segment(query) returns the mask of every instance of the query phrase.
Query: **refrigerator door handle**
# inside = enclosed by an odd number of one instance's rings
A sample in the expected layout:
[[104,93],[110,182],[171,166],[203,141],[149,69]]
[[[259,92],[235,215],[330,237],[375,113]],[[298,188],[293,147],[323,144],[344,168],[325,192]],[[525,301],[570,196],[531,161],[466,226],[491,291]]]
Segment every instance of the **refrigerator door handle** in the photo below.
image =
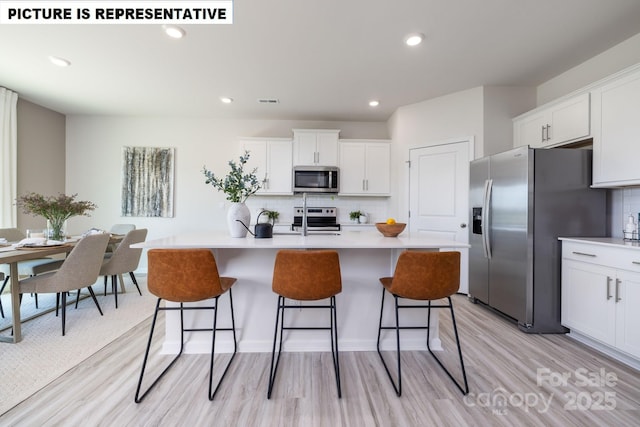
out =
[[484,254],[487,259],[491,259],[491,251],[489,231],[490,211],[490,204],[492,185],[492,180],[488,178],[485,183],[483,206],[482,215],[482,238]]

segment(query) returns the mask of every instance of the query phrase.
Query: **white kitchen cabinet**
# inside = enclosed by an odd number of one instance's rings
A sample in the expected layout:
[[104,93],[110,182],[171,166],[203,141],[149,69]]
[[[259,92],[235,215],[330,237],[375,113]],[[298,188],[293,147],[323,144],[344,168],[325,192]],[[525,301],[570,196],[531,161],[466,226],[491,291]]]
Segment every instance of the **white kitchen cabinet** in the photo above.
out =
[[565,100],[537,108],[514,119],[514,147],[528,145],[533,148],[555,147],[574,142],[590,137],[590,93],[584,93]]
[[626,247],[622,245],[609,245],[595,244],[584,241],[563,240],[562,251],[562,324],[571,329],[572,334],[577,333],[635,360],[640,364],[640,311],[637,307],[640,303],[640,250],[636,247]]
[[388,141],[342,140],[340,144],[340,195],[371,196],[388,196],[390,192],[390,145]]
[[294,136],[293,143],[293,166],[304,165],[338,166],[338,146],[339,130],[311,129],[293,129]]
[[246,167],[247,172],[257,167],[256,175],[261,182],[262,188],[255,194],[270,195],[292,195],[292,140],[284,138],[243,138],[240,140],[242,151],[246,150],[250,151],[250,157]]
[[598,187],[612,187],[632,185],[640,185],[640,168],[638,167],[640,155],[640,70],[636,69],[617,78],[605,85],[596,88],[592,90],[594,126],[593,141],[593,186]]

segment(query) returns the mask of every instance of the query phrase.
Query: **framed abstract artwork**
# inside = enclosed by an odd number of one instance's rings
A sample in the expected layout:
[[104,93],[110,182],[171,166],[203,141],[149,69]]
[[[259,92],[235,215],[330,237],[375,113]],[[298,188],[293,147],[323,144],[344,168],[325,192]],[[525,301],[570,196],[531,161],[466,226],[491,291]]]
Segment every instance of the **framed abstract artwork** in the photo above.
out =
[[173,217],[174,213],[173,204],[174,171],[174,148],[142,147],[123,147],[122,154],[122,188],[121,215],[127,217]]

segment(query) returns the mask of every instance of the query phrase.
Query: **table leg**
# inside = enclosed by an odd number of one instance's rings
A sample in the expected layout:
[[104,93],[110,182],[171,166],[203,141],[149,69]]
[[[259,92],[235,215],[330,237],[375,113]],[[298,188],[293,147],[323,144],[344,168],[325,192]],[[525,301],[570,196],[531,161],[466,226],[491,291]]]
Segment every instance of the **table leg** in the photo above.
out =
[[22,340],[21,333],[20,304],[19,284],[18,265],[17,261],[10,264],[10,273],[11,299],[12,315],[13,337],[0,337],[0,341],[5,342],[16,343]]

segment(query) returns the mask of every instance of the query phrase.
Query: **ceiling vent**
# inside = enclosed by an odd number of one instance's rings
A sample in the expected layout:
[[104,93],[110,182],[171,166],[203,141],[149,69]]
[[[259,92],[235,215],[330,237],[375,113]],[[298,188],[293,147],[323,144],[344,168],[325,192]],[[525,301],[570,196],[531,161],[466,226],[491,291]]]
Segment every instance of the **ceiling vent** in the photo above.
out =
[[262,99],[258,99],[258,103],[265,104],[278,104],[279,102],[279,100],[274,98],[260,98]]

